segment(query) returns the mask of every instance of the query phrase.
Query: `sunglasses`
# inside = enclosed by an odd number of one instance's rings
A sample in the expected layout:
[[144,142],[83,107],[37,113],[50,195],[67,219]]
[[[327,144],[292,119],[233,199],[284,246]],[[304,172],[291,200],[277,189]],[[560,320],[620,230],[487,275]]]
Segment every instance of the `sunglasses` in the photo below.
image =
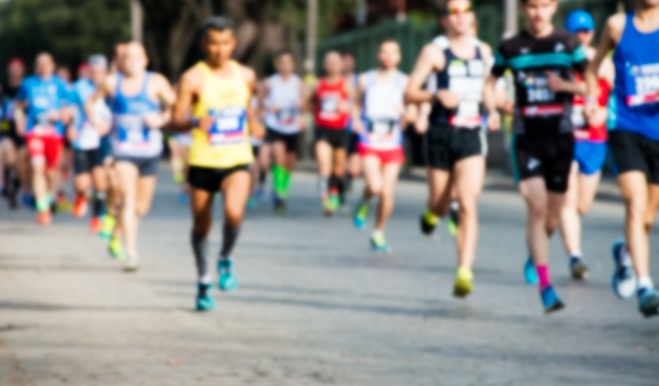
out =
[[442,9],[440,13],[442,16],[446,16],[462,14],[472,12],[472,8],[471,5],[467,5],[462,7],[454,6],[448,6]]

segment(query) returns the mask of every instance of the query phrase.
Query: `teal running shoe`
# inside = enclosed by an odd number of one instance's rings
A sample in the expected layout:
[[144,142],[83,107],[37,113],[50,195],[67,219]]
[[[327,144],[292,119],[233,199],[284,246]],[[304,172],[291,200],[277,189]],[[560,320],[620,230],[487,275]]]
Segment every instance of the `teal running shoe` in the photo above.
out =
[[386,253],[390,252],[390,248],[383,233],[374,233],[371,237],[370,243],[371,242],[372,249],[376,252]]
[[525,264],[524,269],[524,274],[527,284],[535,285],[538,284],[539,280],[536,269],[532,257],[529,256]]
[[637,285],[637,280],[632,266],[626,261],[625,240],[623,239],[619,239],[612,245],[612,254],[614,262],[614,269],[611,284],[614,294],[621,299],[627,299],[632,297],[636,293]]
[[638,290],[639,307],[639,311],[647,318],[654,316],[659,315],[659,294],[655,289],[651,288],[642,288]]
[[197,311],[201,312],[210,311],[215,309],[215,303],[214,299],[211,295],[212,284],[198,283],[198,293],[196,299],[196,307]]
[[549,314],[555,312],[564,308],[565,306],[564,304],[558,296],[552,286],[549,286],[541,291],[541,298],[545,312],[545,314]]
[[336,194],[330,194],[328,198],[324,201],[323,205],[324,209],[324,212],[326,216],[330,216],[332,215],[337,211],[341,204],[339,196]]
[[221,291],[228,292],[238,289],[238,282],[236,277],[233,273],[232,266],[233,264],[231,260],[223,260],[218,263],[218,268],[219,278],[218,285]]
[[577,281],[582,281],[586,279],[588,275],[588,268],[583,259],[583,258],[575,256],[571,256],[569,262],[569,266],[572,278]]
[[361,203],[357,208],[353,216],[353,222],[356,229],[361,230],[365,227],[366,223],[370,210],[370,206],[365,203]]

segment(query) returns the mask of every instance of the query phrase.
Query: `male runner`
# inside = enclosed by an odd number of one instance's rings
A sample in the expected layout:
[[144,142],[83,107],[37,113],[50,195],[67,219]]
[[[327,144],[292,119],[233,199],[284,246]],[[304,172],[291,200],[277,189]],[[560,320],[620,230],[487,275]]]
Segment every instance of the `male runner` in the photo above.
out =
[[609,17],[596,54],[587,72],[587,115],[592,119],[597,116],[597,72],[609,51],[614,50],[615,82],[609,118],[609,147],[626,209],[625,230],[625,239],[615,243],[613,249],[615,268],[613,279],[613,291],[622,298],[633,296],[634,276],[631,270],[632,263],[637,277],[637,294],[640,312],[647,317],[657,315],[659,311],[659,297],[650,275],[650,255],[649,234],[654,224],[659,203],[659,81],[659,0],[638,0],[634,11]]
[[379,197],[379,203],[375,228],[370,240],[373,250],[381,252],[389,252],[389,247],[384,234],[385,227],[394,206],[394,191],[404,159],[403,145],[404,111],[404,95],[408,80],[407,76],[397,69],[401,59],[400,45],[394,40],[384,40],[380,45],[378,56],[379,67],[364,74],[359,77],[355,98],[356,106],[352,122],[352,128],[360,137],[358,149],[363,162],[363,167],[366,184],[361,201],[354,214],[353,221],[358,230],[365,226],[369,212],[372,198]]
[[[362,160],[359,154],[358,147],[360,135],[353,130],[352,121],[349,121],[347,129],[349,133],[348,137],[347,158],[347,170],[345,184],[347,192],[351,190],[353,181],[361,175],[362,171]],[[353,53],[347,51],[342,53],[343,63],[343,74],[348,84],[352,85],[356,88],[359,77],[356,71],[356,59]]]
[[[191,206],[193,218],[191,241],[198,272],[198,291],[195,308],[200,311],[212,310],[215,305],[211,292],[212,276],[207,263],[207,238],[211,229],[213,200],[216,193],[221,192],[224,203],[224,214],[223,241],[218,263],[219,279],[219,288],[224,291],[236,289],[238,284],[232,268],[233,264],[231,256],[239,234],[250,190],[250,179],[249,166],[254,159],[250,142],[250,130],[257,138],[263,136],[263,130],[252,107],[251,101],[256,85],[256,76],[253,70],[241,65],[232,59],[236,44],[233,21],[225,17],[212,17],[205,21],[201,29],[201,46],[205,54],[205,59],[186,71],[182,77],[173,116],[173,128],[178,131],[192,131],[193,142],[190,151],[190,166],[188,181],[191,187]],[[189,117],[188,112],[192,107],[193,117]]]
[[37,222],[42,225],[50,224],[52,220],[51,209],[57,189],[60,172],[59,168],[62,154],[65,126],[71,120],[72,116],[70,106],[70,94],[64,82],[54,75],[55,67],[55,61],[49,53],[42,53],[37,56],[35,65],[36,75],[26,78],[23,82],[16,98],[17,102],[16,108],[26,112],[26,118],[21,114],[17,116],[17,126],[19,133],[25,135],[29,154],[33,188],[35,197],[37,214]]
[[[594,200],[604,164],[606,159],[606,107],[613,80],[613,67],[609,60],[599,70],[600,106],[598,111],[596,124],[587,124],[584,112],[584,100],[583,95],[576,94],[573,104],[572,121],[574,126],[575,146],[574,160],[571,168],[565,204],[560,213],[560,218],[550,218],[546,229],[555,229],[559,220],[563,240],[568,257],[572,262],[572,277],[576,280],[586,279],[587,269],[582,255],[581,244],[582,229],[580,216],[586,214],[590,209]],[[595,26],[592,17],[587,11],[577,10],[569,14],[566,20],[566,29],[577,36],[580,42],[586,50],[587,57],[591,59],[596,51],[590,46],[594,37]],[[525,275],[528,282],[532,284],[537,284],[537,273],[530,259],[525,268]],[[582,77],[576,73],[576,81],[584,87]],[[580,260],[580,264],[573,263]]]
[[350,104],[354,88],[342,75],[343,65],[341,55],[337,52],[331,51],[324,57],[324,65],[326,76],[319,79],[311,98],[314,111],[316,130],[316,139],[315,152],[319,168],[320,179],[319,188],[325,214],[330,216],[338,209],[343,202],[345,190],[344,177],[345,173],[348,141],[347,127],[349,122],[351,109]]
[[[552,287],[549,272],[549,237],[555,230],[555,226],[547,230],[548,218],[557,218],[564,207],[569,175],[574,153],[573,125],[571,121],[573,98],[582,88],[573,81],[575,70],[583,73],[587,64],[587,58],[585,50],[576,37],[563,30],[555,29],[551,21],[558,7],[557,0],[521,0],[521,7],[526,23],[526,29],[515,36],[502,42],[486,86],[486,103],[490,128],[499,128],[501,118],[496,110],[495,88],[497,80],[509,68],[514,74],[516,94],[514,133],[512,151],[520,192],[527,204],[527,242],[538,275],[541,298],[546,314],[561,309],[564,305]],[[570,259],[571,274],[576,277],[583,276],[587,270],[581,259]]]
[[119,221],[122,231],[127,256],[126,272],[133,272],[138,269],[139,257],[137,249],[139,218],[147,214],[151,206],[156,183],[156,177],[159,161],[163,148],[163,136],[161,130],[170,120],[170,106],[174,103],[175,96],[171,86],[164,76],[147,71],[148,59],[144,48],[140,43],[132,42],[126,46],[119,72],[109,75],[86,104],[86,112],[94,127],[101,125],[99,117],[95,114],[94,109],[98,100],[107,98],[113,118],[112,129],[110,135],[114,165],[120,189],[121,213]]
[[305,92],[303,82],[295,73],[295,60],[291,51],[284,51],[278,55],[276,62],[277,73],[264,82],[261,92],[260,102],[261,108],[264,113],[264,122],[267,129],[267,134],[265,140],[270,146],[274,162],[272,171],[275,199],[275,208],[282,213],[286,210],[286,201],[289,195],[292,175],[297,158],[301,133],[305,126],[303,114]]
[[[474,13],[469,0],[447,0],[440,8],[440,21],[446,32],[446,36],[438,38],[425,46],[417,61],[406,92],[406,102],[419,104],[431,102],[430,126],[426,134],[426,158],[430,191],[429,212],[440,217],[443,204],[450,196],[452,179],[456,188],[460,219],[457,238],[458,266],[453,294],[457,297],[466,297],[473,291],[473,275],[472,268],[475,258],[478,233],[477,203],[484,182],[486,142],[482,131],[481,105],[485,75],[492,60],[491,48],[473,36]],[[436,77],[438,92],[432,93],[422,87],[430,75]]]
[[88,77],[79,79],[74,85],[74,101],[78,108],[78,115],[74,125],[69,128],[68,135],[74,150],[74,171],[75,175],[74,184],[76,195],[73,208],[73,215],[77,217],[84,217],[88,209],[88,194],[91,187],[93,190],[92,217],[90,227],[93,233],[99,233],[101,225],[101,217],[104,213],[106,195],[108,187],[108,177],[103,165],[104,151],[101,146],[101,133],[108,133],[111,120],[111,114],[104,100],[98,100],[94,108],[95,123],[104,127],[93,127],[85,115],[85,105],[87,101],[95,92],[97,87],[103,84],[107,75],[108,67],[107,59],[101,55],[92,55],[88,61]]

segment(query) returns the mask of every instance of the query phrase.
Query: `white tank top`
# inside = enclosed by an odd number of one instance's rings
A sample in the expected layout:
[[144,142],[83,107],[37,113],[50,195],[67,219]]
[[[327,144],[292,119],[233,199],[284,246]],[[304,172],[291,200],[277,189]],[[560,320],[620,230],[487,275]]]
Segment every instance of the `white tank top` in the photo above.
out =
[[364,74],[364,83],[363,117],[365,129],[360,136],[360,144],[374,150],[393,150],[401,147],[403,138],[402,134],[401,121],[404,110],[405,74],[397,70],[394,77],[386,83],[377,77],[377,71],[373,70]]
[[[300,131],[299,122],[300,111],[299,108],[299,103],[302,98],[301,91],[301,81],[299,77],[293,73],[285,82],[280,75],[277,74],[269,78],[270,89],[265,101],[266,111],[264,115],[264,120],[265,124],[269,129],[286,134],[292,134]],[[279,111],[275,113],[268,109],[273,106],[277,106]]]

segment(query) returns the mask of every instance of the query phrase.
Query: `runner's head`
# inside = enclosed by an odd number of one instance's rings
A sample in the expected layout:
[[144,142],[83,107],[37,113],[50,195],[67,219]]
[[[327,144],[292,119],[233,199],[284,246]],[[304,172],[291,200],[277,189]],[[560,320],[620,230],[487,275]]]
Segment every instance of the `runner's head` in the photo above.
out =
[[328,76],[341,76],[343,71],[344,67],[343,61],[340,53],[336,51],[330,51],[325,55],[324,62],[324,70]]
[[59,66],[61,67],[58,67],[56,72],[58,77],[66,83],[71,83],[72,79],[71,71],[70,71],[68,67],[64,66]]
[[122,72],[129,76],[134,76],[142,74],[147,70],[148,60],[144,46],[138,42],[131,42],[126,45],[120,67]]
[[106,76],[108,69],[108,62],[104,55],[97,54],[89,57],[88,62],[90,78],[94,84],[98,85],[102,83]]
[[574,34],[578,37],[581,44],[586,47],[590,46],[594,38],[595,26],[594,21],[590,13],[584,10],[577,10],[570,13],[567,17],[565,22],[565,26],[568,31]]
[[457,36],[472,35],[475,21],[475,16],[471,6],[471,0],[445,0],[439,9],[440,17],[440,21],[448,36]]
[[351,75],[355,72],[356,66],[356,60],[354,55],[350,52],[342,52],[343,68],[344,66],[343,71],[344,75]]
[[282,75],[288,75],[292,74],[295,70],[295,61],[293,53],[290,51],[286,50],[281,52],[277,55],[276,64],[276,68],[278,73]]
[[208,18],[201,26],[201,49],[205,52],[207,60],[213,65],[218,66],[223,64],[231,59],[237,44],[234,29],[234,24],[232,20],[226,17],[221,16]]
[[25,72],[25,65],[22,59],[17,57],[15,57],[10,59],[7,66],[8,74],[8,79],[23,79]]
[[387,70],[391,70],[397,68],[401,60],[401,52],[399,43],[393,39],[385,39],[380,43],[378,55],[378,61],[382,69]]
[[125,52],[126,47],[126,43],[121,42],[115,45],[113,56],[112,60],[111,69],[112,72],[116,72],[121,70],[121,64],[123,60],[123,56]]
[[46,52],[41,52],[43,53],[38,54],[35,60],[35,72],[40,78],[45,79],[49,78],[54,75],[56,67],[55,61],[51,54]]
[[77,78],[80,79],[89,79],[90,77],[90,70],[89,65],[87,62],[83,62],[78,66],[77,71]]
[[543,31],[552,26],[552,19],[557,11],[558,4],[557,0],[520,0],[520,5],[522,13],[525,19],[527,28],[532,32],[538,32]]

